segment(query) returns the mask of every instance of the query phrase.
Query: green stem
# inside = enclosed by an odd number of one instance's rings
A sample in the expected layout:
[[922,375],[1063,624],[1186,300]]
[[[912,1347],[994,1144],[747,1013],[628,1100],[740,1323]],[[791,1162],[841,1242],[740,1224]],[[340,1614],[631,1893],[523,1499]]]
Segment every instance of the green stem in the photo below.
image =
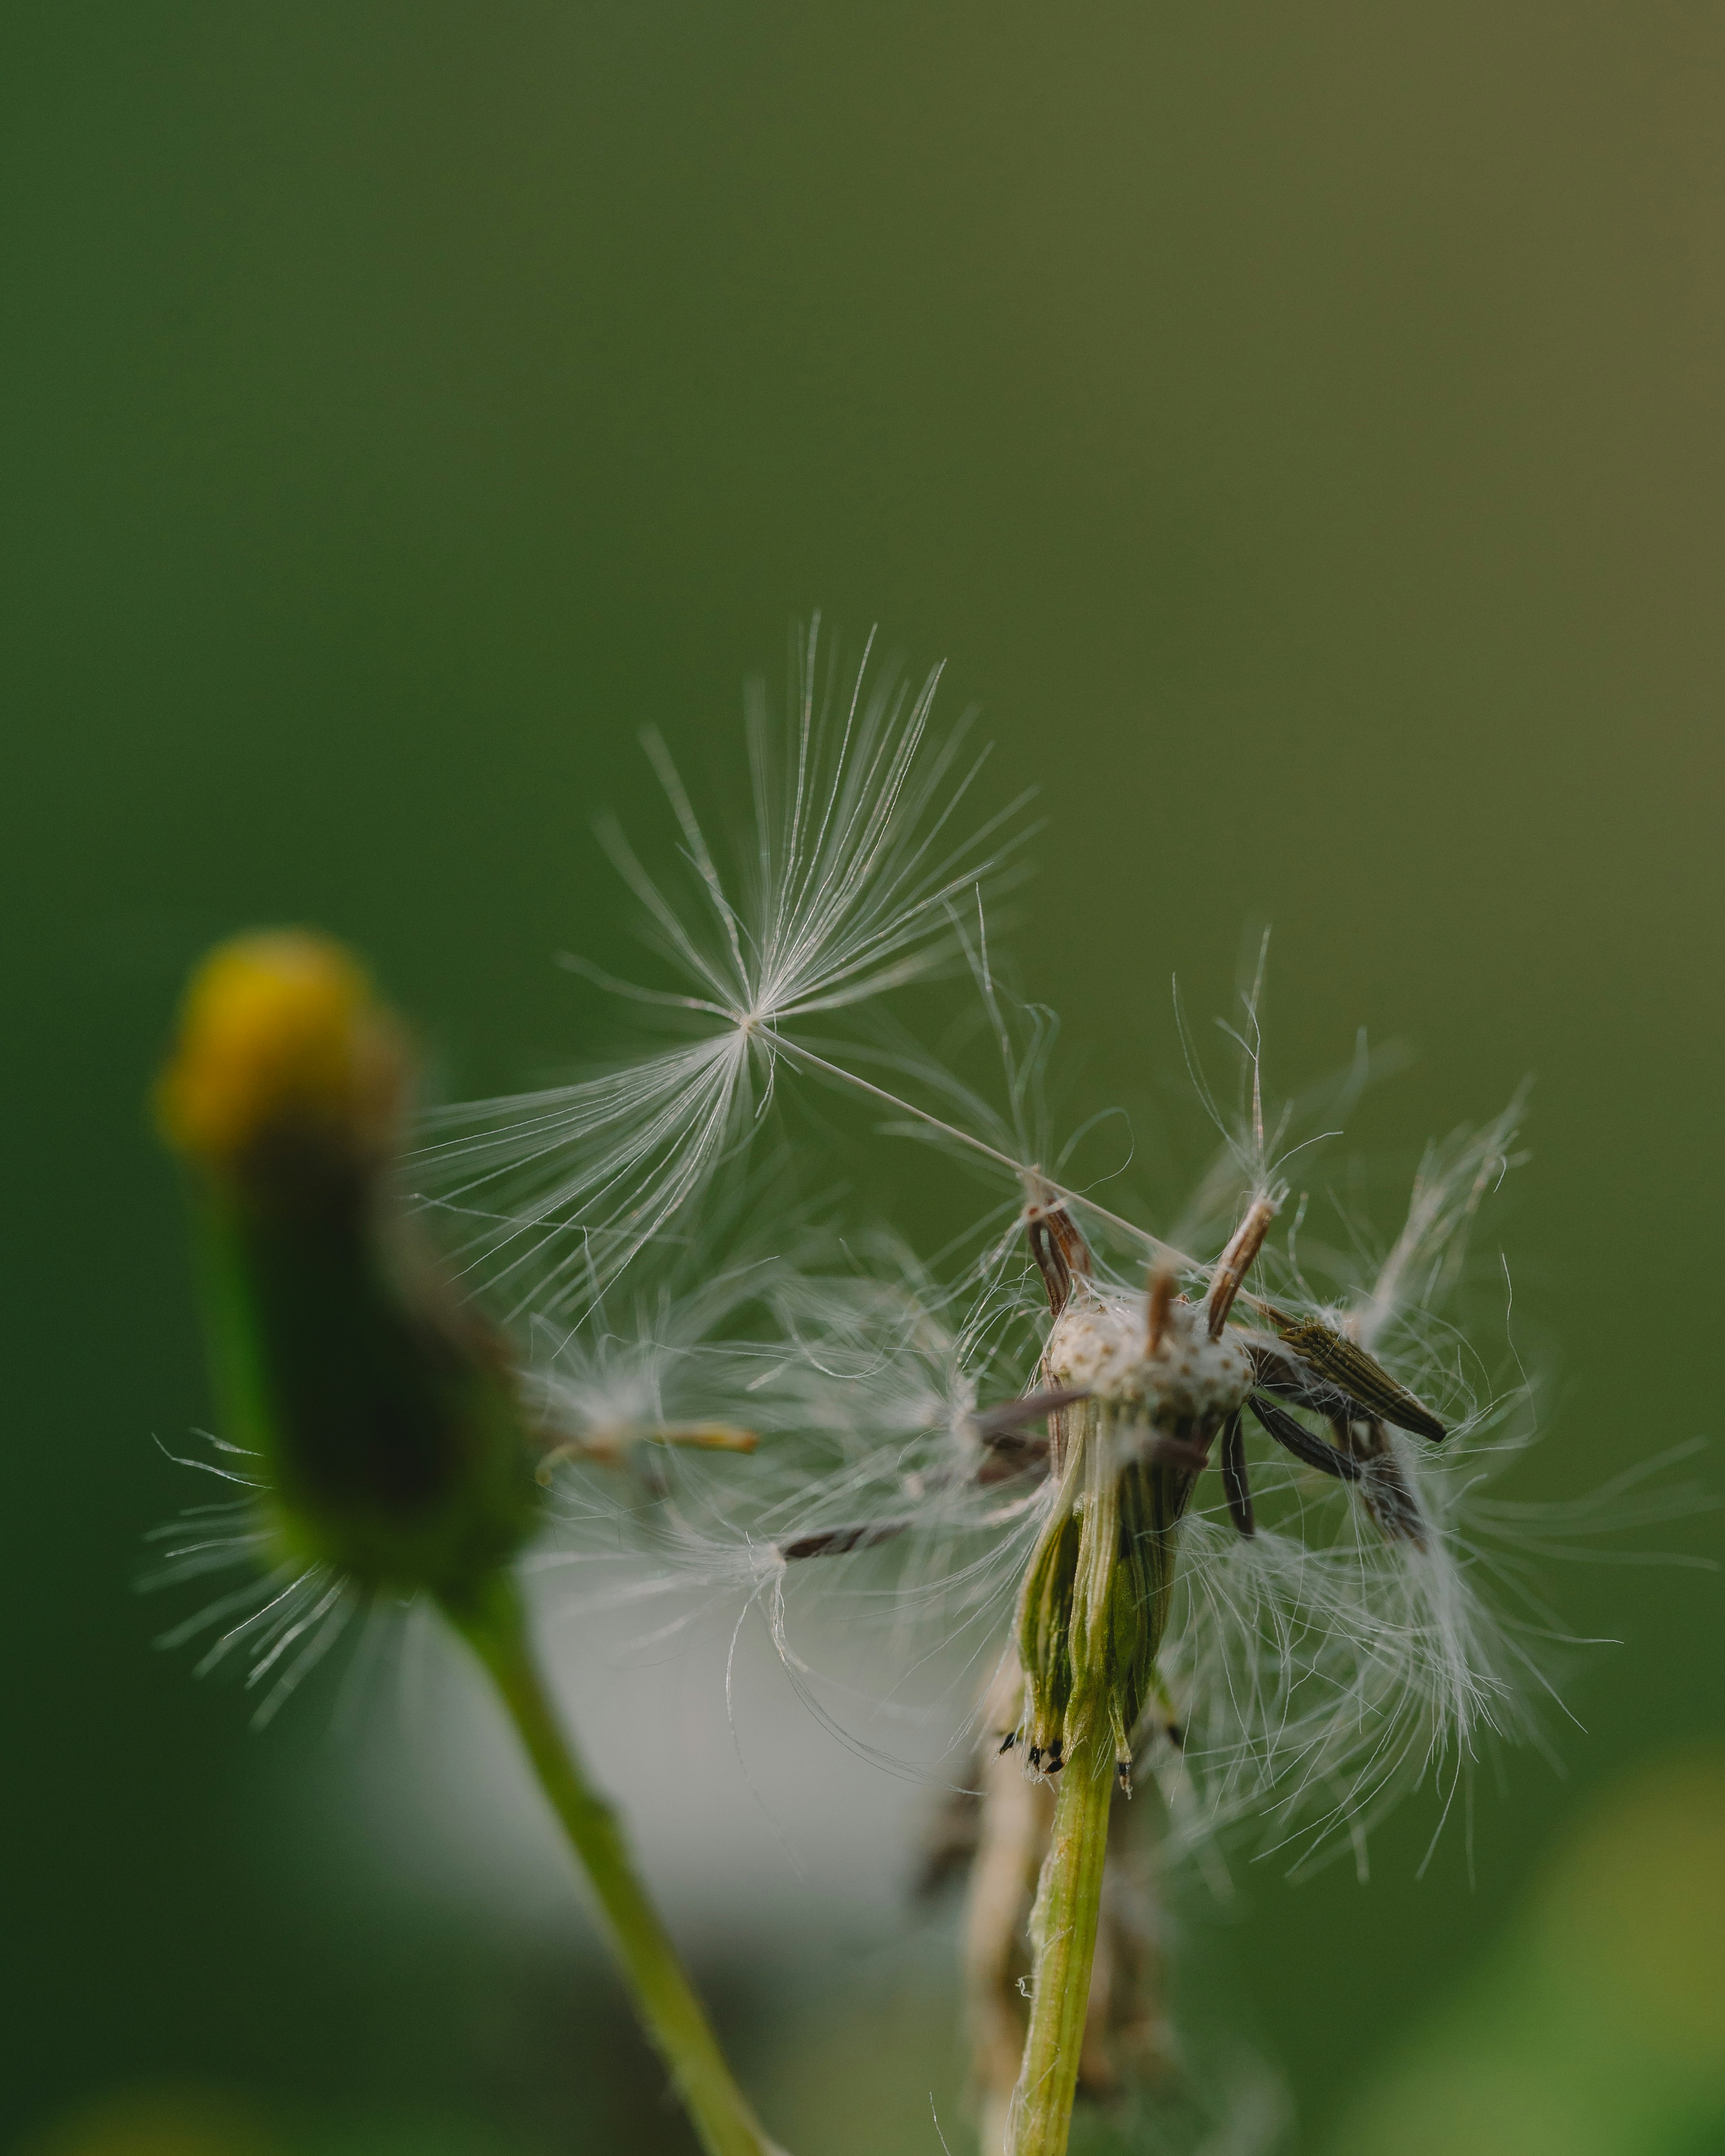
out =
[[1060,1776],[1055,1818],[1030,1922],[1035,1964],[1029,2025],[1008,2129],[1005,2156],[1064,2156],[1068,2140],[1089,2003],[1113,1784],[1113,1748],[1103,1732],[1090,1736],[1068,1759]]
[[632,1989],[639,2020],[667,2066],[707,2156],[774,2156],[773,2149],[736,2083],[665,1928],[634,1867],[620,1826],[610,1806],[591,1788],[574,1745],[560,1724],[530,1642],[521,1601],[512,1581],[501,1580],[481,1606],[447,1607],[446,1613],[494,1681],[541,1784],[604,1912],[613,1949]]
[[[1004,2156],[1065,2156],[1088,2015],[1117,1760],[1142,1703],[1141,1681],[1150,1680],[1165,1618],[1173,1562],[1164,1511],[1176,1485],[1160,1470],[1123,1466],[1117,1450],[1111,1411],[1093,1401],[1081,1409],[1067,1436],[1073,1449],[1060,1496],[1074,1504],[1081,1526],[1068,1624],[1072,1686],[1064,1714],[1065,1754],[1050,1837],[1029,1922],[1034,1969],[1029,2026],[1009,2112]],[[1123,1524],[1122,1485],[1126,1476],[1135,1502]],[[1151,1499],[1154,1523],[1141,1519],[1138,1499]]]

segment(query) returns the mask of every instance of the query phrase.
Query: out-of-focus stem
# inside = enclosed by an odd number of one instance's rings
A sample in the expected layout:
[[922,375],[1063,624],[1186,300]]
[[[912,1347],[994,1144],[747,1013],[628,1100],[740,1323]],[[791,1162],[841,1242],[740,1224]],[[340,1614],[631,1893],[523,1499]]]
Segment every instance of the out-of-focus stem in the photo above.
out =
[[734,2081],[701,2005],[635,1869],[615,1814],[588,1783],[578,1753],[558,1720],[531,1645],[520,1598],[511,1582],[500,1580],[482,1606],[446,1611],[493,1680],[537,1776],[603,1911],[612,1947],[630,1986],[641,2024],[664,2061],[707,2156],[778,2156]]
[[1053,1790],[1022,1772],[1018,1752],[999,1752],[992,1732],[1015,1727],[1022,1711],[1023,1676],[1015,1660],[1009,1657],[991,1683],[983,1707],[983,1748],[978,1764],[982,1796],[965,1917],[963,1953],[967,2003],[982,2156],[1003,2156],[1011,2102],[1024,2043],[1027,2001],[1019,1985],[1029,1966],[1024,1943],[1024,1923],[1045,1852],[1055,1807]]

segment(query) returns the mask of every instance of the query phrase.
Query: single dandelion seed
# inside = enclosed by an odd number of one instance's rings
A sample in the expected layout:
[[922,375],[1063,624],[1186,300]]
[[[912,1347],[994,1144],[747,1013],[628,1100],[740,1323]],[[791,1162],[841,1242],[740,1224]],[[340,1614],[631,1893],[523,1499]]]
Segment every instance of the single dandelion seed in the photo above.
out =
[[445,1204],[469,1217],[474,1255],[517,1307],[583,1304],[694,1204],[760,1116],[781,1063],[829,1068],[796,1034],[809,1019],[846,1016],[952,963],[953,903],[999,878],[1023,837],[1010,828],[1022,800],[962,833],[956,822],[987,752],[967,757],[964,721],[942,737],[931,730],[938,670],[916,688],[865,658],[845,685],[824,660],[816,623],[800,643],[786,755],[775,754],[765,699],[752,692],[746,725],[754,821],[751,843],[727,872],[658,736],[644,737],[680,834],[681,877],[675,886],[649,875],[617,824],[602,821],[598,835],[643,910],[644,937],[683,983],[669,991],[619,981],[577,955],[566,963],[608,990],[696,1029],[696,1038],[564,1087],[444,1111],[419,1166]]

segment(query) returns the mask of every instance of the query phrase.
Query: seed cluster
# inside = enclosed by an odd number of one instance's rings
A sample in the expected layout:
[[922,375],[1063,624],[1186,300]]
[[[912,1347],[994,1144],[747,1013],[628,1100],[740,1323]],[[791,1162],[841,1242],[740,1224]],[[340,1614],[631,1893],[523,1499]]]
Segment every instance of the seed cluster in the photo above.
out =
[[[1230,1519],[1242,1537],[1256,1533],[1241,1427],[1247,1405],[1271,1438],[1311,1467],[1357,1485],[1385,1534],[1420,1545],[1424,1522],[1384,1430],[1388,1420],[1439,1441],[1445,1426],[1355,1342],[1316,1319],[1296,1321],[1259,1302],[1275,1332],[1245,1332],[1227,1322],[1276,1212],[1271,1199],[1255,1200],[1214,1268],[1202,1305],[1176,1293],[1172,1270],[1159,1270],[1142,1301],[1100,1289],[1088,1250],[1065,1209],[1034,1191],[1026,1224],[1054,1316],[1043,1358],[1050,1436],[1049,1463],[1056,1495],[1021,1586],[1017,1644],[1025,1676],[1025,1725],[1008,1733],[1003,1750],[1024,1737],[1031,1770],[1058,1774],[1079,1746],[1106,1730],[1122,1785],[1129,1789],[1132,1734],[1151,1697],[1173,1585],[1175,1531],[1219,1435],[1219,1466]],[[1326,1416],[1332,1438],[1317,1437],[1276,1396]]]

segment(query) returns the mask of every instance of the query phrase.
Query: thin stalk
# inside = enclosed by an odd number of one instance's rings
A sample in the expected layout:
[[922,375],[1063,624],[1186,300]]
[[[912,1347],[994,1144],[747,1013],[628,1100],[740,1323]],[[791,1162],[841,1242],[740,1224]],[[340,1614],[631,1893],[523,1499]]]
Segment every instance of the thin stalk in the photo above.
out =
[[665,1928],[636,1872],[616,1815],[589,1783],[578,1753],[560,1722],[530,1642],[522,1604],[512,1581],[501,1581],[480,1608],[449,1608],[446,1612],[497,1687],[542,1786],[603,1910],[610,1944],[629,1983],[641,2024],[668,2069],[704,2149],[711,2156],[778,2156],[735,2082]]
[[823,1057],[774,1029],[762,1025],[757,1031],[768,1045],[887,1105],[1008,1170],[1021,1180],[1036,1175],[1050,1194],[1065,1204],[1079,1205],[1095,1217],[1137,1240],[1153,1254],[1192,1273],[1207,1275],[1213,1270],[1144,1228],[1105,1208],[1086,1194],[1055,1183],[1032,1164],[1022,1163],[956,1125]]
[[[1018,1758],[987,1740],[979,1748],[980,1817],[965,1912],[963,1961],[982,2156],[1003,2156],[1027,2024],[1022,1937],[1052,1826],[1055,1791],[1021,1773]],[[1016,1727],[1023,1712],[1024,1680],[1015,1657],[1007,1657],[993,1674],[981,1703],[980,1726],[984,1732]]]
[[1044,1864],[1030,1926],[1035,1964],[1029,2025],[1008,2126],[1005,2156],[1065,2156],[1088,2013],[1114,1778],[1112,1749],[1104,1732],[1091,1732],[1063,1768],[1047,1856]]

